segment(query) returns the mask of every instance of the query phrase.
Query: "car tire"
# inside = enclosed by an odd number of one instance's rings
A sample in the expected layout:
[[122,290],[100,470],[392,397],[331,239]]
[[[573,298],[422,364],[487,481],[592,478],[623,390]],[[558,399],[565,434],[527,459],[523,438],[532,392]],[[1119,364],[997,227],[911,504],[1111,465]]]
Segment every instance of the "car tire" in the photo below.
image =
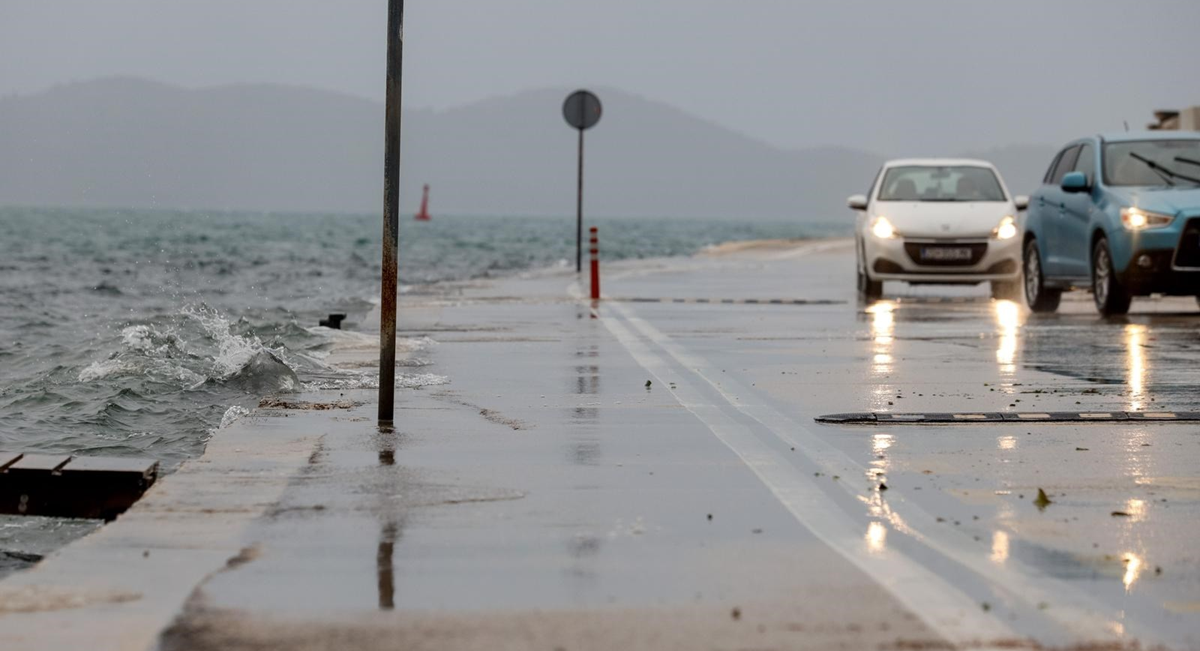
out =
[[865,269],[865,253],[860,244],[856,262],[856,287],[859,299],[865,302],[869,302],[877,300],[882,297],[883,282],[871,280],[867,274]]
[[991,297],[996,300],[1019,300],[1020,284],[1016,281],[991,281]]
[[857,274],[857,286],[859,298],[864,301],[874,301],[882,298],[882,281],[874,281],[865,275],[863,271],[859,270]]
[[1092,289],[1094,302],[1099,313],[1106,317],[1126,314],[1129,310],[1132,298],[1131,294],[1122,286],[1116,276],[1106,238],[1100,237],[1094,245],[1092,255]]
[[1054,313],[1060,305],[1062,290],[1045,287],[1039,252],[1036,239],[1029,239],[1024,248],[1023,260],[1024,280],[1023,284],[1026,301],[1030,309],[1036,313]]

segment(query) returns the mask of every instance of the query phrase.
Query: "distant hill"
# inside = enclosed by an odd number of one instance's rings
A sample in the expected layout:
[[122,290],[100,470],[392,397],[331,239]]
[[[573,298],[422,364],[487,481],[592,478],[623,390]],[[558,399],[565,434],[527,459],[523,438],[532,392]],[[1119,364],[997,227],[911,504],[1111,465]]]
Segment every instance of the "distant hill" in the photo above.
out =
[[[191,90],[133,78],[111,78],[56,87],[40,94],[0,99],[0,204],[358,212],[377,212],[381,206],[382,103],[323,91],[274,85],[240,85]],[[606,109],[602,122],[587,134],[587,213],[610,216],[677,217],[693,216],[827,221],[846,214],[844,197],[865,190],[884,157],[873,153],[833,147],[801,150],[782,150],[658,102],[613,90],[597,89]],[[414,212],[423,182],[432,184],[434,214],[525,215],[573,215],[576,134],[563,123],[559,109],[567,88],[526,92],[445,111],[411,110],[404,115],[402,209]],[[997,160],[1015,192],[1030,189],[1053,151],[1034,147],[998,150]]]

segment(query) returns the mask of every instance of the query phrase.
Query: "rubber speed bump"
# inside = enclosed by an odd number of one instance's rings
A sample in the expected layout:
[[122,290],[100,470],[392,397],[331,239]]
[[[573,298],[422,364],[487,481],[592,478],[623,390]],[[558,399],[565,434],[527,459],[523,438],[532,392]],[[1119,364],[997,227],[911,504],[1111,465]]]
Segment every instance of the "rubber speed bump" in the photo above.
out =
[[773,298],[756,299],[752,298],[746,299],[718,298],[686,298],[619,297],[606,299],[612,301],[638,303],[706,304],[739,305],[839,305],[847,304],[846,300]]
[[821,423],[860,425],[901,424],[981,424],[1003,422],[1047,422],[1051,423],[1074,422],[1146,421],[1165,422],[1200,422],[1200,412],[957,412],[935,413],[854,412],[818,416],[814,420]]

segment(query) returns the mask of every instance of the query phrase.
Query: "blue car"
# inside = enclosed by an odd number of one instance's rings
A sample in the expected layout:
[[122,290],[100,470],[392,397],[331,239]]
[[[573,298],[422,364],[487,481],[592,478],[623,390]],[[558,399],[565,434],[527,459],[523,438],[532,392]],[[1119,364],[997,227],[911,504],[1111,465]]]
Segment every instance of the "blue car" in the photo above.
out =
[[1091,289],[1097,310],[1104,316],[1127,314],[1133,296],[1156,294],[1200,296],[1200,133],[1154,131],[1087,137],[1072,142],[1058,153],[1045,175],[1042,185],[1031,197],[1024,221],[1023,261],[1024,289],[1028,305],[1035,313],[1056,311],[1063,291],[1077,287]]

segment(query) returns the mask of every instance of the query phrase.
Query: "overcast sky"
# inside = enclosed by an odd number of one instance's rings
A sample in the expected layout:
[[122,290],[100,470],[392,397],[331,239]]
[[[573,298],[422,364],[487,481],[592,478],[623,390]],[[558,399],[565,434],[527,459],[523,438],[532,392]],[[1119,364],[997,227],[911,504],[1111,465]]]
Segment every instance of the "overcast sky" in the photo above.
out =
[[[409,106],[447,107],[533,88],[590,86],[619,88],[668,103],[785,148],[840,144],[892,155],[936,154],[1022,143],[1056,143],[1089,132],[1144,126],[1154,108],[1200,104],[1200,80],[1194,52],[1200,8],[1196,0],[1065,1],[645,0],[411,0],[407,1],[405,91]],[[135,75],[194,87],[237,82],[283,82],[380,99],[383,87],[385,0],[0,0],[0,93],[28,93],[61,83],[112,75]]]

